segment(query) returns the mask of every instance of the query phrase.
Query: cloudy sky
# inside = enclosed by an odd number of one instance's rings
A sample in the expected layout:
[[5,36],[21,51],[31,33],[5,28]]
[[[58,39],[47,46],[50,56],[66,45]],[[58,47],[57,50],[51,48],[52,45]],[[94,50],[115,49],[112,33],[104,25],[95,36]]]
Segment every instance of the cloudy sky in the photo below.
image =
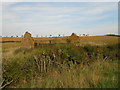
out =
[[90,3],[86,2],[48,2],[24,2],[8,3],[8,2],[2,4],[2,22],[3,26],[2,33],[3,36],[16,36],[16,35],[20,36],[26,32],[27,31],[31,33],[32,33],[33,36],[39,35],[40,36],[49,36],[50,34],[54,36],[59,35],[57,34],[65,35],[69,35],[73,32],[79,35],[79,34],[83,34],[83,33],[91,35],[104,35],[109,33],[118,34],[118,3],[116,2],[91,2]]

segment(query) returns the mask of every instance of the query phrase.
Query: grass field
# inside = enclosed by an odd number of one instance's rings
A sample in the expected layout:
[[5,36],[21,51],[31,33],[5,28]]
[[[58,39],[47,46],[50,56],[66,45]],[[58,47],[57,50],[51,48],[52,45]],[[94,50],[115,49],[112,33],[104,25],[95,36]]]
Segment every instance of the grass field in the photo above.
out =
[[[79,42],[82,44],[86,44],[97,45],[95,44],[99,45],[110,44],[114,44],[118,43],[118,41],[119,37],[115,36],[83,36],[79,37]],[[34,38],[34,40],[40,40],[45,41],[49,40],[47,41],[52,40],[56,40],[54,39],[61,40],[59,39],[64,40],[68,38],[69,37],[52,37],[48,38],[44,37],[45,38]],[[14,38],[4,38],[0,39],[1,40],[4,42],[13,41],[21,41],[22,38],[18,38],[12,37]]]
[[80,42],[85,44],[89,44],[93,45],[91,44],[96,45],[104,45],[109,44],[107,45],[112,44],[117,44],[118,42],[119,37],[109,36],[88,36],[86,37],[82,37],[80,38]]
[[[80,37],[79,45],[76,45],[76,43],[57,44],[51,45],[45,45],[37,47],[33,49],[31,49],[19,48],[21,43],[19,42],[10,42],[2,43],[2,51],[3,77],[3,82],[2,87],[5,88],[117,88],[118,86],[118,72],[119,74],[118,66],[118,62],[119,58],[118,49],[119,42],[118,41],[118,37],[108,36],[96,36],[92,37],[88,36],[86,37]],[[46,66],[46,70],[40,70],[40,65],[39,61],[41,60],[44,61]]]

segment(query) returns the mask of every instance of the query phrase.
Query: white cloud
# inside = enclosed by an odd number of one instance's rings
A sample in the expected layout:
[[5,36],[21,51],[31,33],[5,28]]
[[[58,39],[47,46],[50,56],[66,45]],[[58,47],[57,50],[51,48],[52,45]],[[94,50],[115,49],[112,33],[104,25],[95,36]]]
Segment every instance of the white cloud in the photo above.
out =
[[109,4],[106,3],[105,5],[103,2],[103,5],[100,3],[101,4],[97,3],[94,5],[90,7],[92,7],[91,10],[86,11],[85,14],[92,15],[97,15],[95,14],[99,15],[97,14],[102,14],[108,11],[115,10],[118,8],[118,4],[116,3],[113,4],[112,2],[112,5],[108,3]]
[[[107,23],[99,25],[98,25],[95,27],[86,27],[86,28],[83,33],[84,33],[92,35],[104,35],[108,33],[111,33],[118,34],[118,27],[117,23]],[[114,32],[113,33],[113,31],[114,31]],[[88,32],[89,32],[90,33],[88,33]],[[104,32],[104,33],[103,34],[103,32]]]
[[[117,3],[113,5],[111,2],[111,4],[107,4],[101,3],[102,4],[96,3],[88,3],[87,6],[68,6],[53,6],[49,4],[40,4],[38,3],[32,6],[31,4],[18,5],[14,5],[17,3],[4,3],[3,8],[3,14],[4,14],[3,18],[4,22],[3,29],[3,35],[19,35],[23,33],[28,29],[35,35],[36,34],[49,35],[50,33],[53,34],[57,34],[61,33],[66,34],[73,33],[71,32],[79,30],[75,28],[71,28],[71,26],[75,25],[74,27],[78,25],[79,24],[84,26],[84,28],[79,28],[80,30],[80,32],[82,32],[81,30],[86,30],[86,34],[88,32],[93,32],[93,30],[97,30],[95,33],[99,32],[99,30],[104,33],[108,30],[110,30],[110,32],[114,32],[118,29],[114,28],[114,24],[112,25],[106,24],[106,25],[105,29],[103,26],[95,26],[91,27],[91,31],[88,27],[87,29],[88,26],[83,25],[83,22],[89,22],[93,23],[93,21],[96,25],[96,21],[112,17],[108,14],[103,14],[109,11],[115,11],[117,8]],[[10,6],[13,5],[12,7]],[[110,25],[110,29],[109,27]],[[33,7],[34,6],[36,7]],[[99,28],[101,29],[98,29]],[[106,31],[105,30],[106,28]]]
[[0,16],[0,37],[2,34],[2,3],[0,3],[0,13],[1,11]]
[[[26,31],[28,31],[32,33],[34,37],[36,35],[40,35],[47,36],[45,35],[49,36],[50,34],[54,35],[63,34],[67,35],[71,34],[72,31],[71,28],[67,27],[63,27],[53,26],[51,25],[47,26],[43,23],[42,25],[42,23],[38,24],[39,23],[35,24],[37,23],[33,24],[35,23],[30,24],[32,23],[15,23],[11,24],[3,24],[6,25],[2,27],[4,27],[3,30],[3,35],[5,36],[9,36],[14,35],[12,36],[21,35]],[[16,32],[13,31],[13,30],[17,30],[17,33],[16,35]],[[7,30],[8,31],[5,30],[6,28]],[[10,28],[9,30],[7,29]]]

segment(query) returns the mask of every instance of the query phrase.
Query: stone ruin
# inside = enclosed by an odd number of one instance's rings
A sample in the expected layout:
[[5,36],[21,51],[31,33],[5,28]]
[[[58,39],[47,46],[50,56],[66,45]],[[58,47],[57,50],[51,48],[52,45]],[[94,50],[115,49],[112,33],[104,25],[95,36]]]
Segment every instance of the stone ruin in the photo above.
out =
[[[21,47],[27,48],[30,49],[36,47],[34,46],[38,46],[42,44],[49,44],[49,42],[48,41],[50,40],[48,40],[46,41],[45,39],[46,43],[41,41],[42,40],[34,40],[32,36],[31,38],[31,34],[27,32],[24,34],[24,36],[21,41]],[[74,43],[77,42],[78,42],[79,38],[75,33],[72,33],[71,36],[68,37],[69,40]],[[65,40],[64,43],[67,43]],[[56,42],[59,43],[63,43],[61,42]],[[52,40],[52,39],[51,38],[51,40]],[[53,42],[53,44],[54,44],[54,43]]]
[[34,48],[34,39],[32,38],[30,33],[26,32],[24,35],[24,36],[21,41],[21,47],[28,48]]
[[74,43],[79,42],[79,36],[78,36],[74,33],[73,32],[69,38],[73,44]]
[[79,37],[74,33],[72,33],[70,37],[70,38],[74,38],[72,39],[77,38]]

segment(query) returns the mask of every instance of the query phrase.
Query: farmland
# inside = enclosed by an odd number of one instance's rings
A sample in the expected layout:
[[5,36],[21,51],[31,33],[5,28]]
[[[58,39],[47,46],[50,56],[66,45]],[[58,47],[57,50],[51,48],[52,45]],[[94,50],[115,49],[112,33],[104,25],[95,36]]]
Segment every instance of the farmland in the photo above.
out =
[[[78,40],[82,43],[80,44],[91,44],[94,43],[92,44],[96,43],[107,44],[114,44],[118,43],[118,38],[120,37],[114,36],[82,36],[78,38],[80,39]],[[20,37],[11,37],[13,38],[9,37],[5,37],[1,39],[0,38],[0,42],[20,42],[22,38]],[[48,38],[44,37],[39,38],[41,37],[35,37],[32,39],[37,40],[41,41],[40,40],[42,41],[43,40],[47,41],[48,40],[53,40],[57,39],[60,40],[61,38],[61,40],[69,38],[67,37],[46,37]]]
[[[36,47],[33,49],[20,48],[21,44],[20,42],[21,38],[4,38],[1,40],[5,41],[2,45],[2,53],[3,75],[3,82],[2,87],[5,88],[117,88],[118,86],[118,62],[119,58],[118,49],[119,42],[118,41],[119,37],[113,36],[80,36],[78,42],[74,43],[67,42],[66,44],[56,43],[52,45],[44,45]],[[56,40],[60,39],[62,40],[68,38],[66,37],[52,37],[48,38],[34,38],[34,40]],[[45,66],[45,70],[41,70],[40,65],[40,60],[42,60],[46,63]],[[15,42],[11,42],[9,41],[14,41]]]

